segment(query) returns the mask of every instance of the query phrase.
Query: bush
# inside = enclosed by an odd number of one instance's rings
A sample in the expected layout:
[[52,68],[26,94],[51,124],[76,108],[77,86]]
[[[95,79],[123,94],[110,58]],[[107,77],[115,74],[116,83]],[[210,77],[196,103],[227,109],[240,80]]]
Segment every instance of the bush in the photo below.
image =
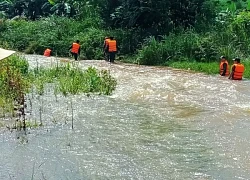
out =
[[82,32],[80,33],[75,36],[74,35],[74,39],[79,39],[80,41],[82,53],[83,58],[86,59],[103,59],[104,57],[102,49],[104,38],[106,36],[106,32],[104,30],[100,30],[95,28],[89,28]]
[[249,28],[250,16],[250,12],[242,12],[235,16],[230,15],[230,18],[225,18],[225,21],[220,21],[216,26],[210,27],[210,32],[198,32],[193,30],[185,31],[180,28],[174,33],[168,34],[170,35],[150,37],[150,33],[145,30],[139,28],[123,29],[103,29],[102,25],[103,23],[99,17],[86,17],[78,21],[70,18],[53,16],[35,21],[28,21],[23,19],[15,20],[0,20],[0,46],[6,48],[12,49],[29,53],[43,54],[43,51],[47,48],[51,48],[54,56],[69,56],[69,48],[73,41],[79,38],[82,49],[80,58],[85,59],[104,59],[102,49],[104,37],[109,35],[116,37],[118,44],[118,56],[123,55],[130,56],[137,52],[135,59],[137,63],[148,65],[157,65],[166,64],[170,61],[195,60],[198,62],[208,62],[217,60],[219,56],[224,55],[231,59],[238,56],[244,59],[250,57],[250,33]]
[[221,55],[223,55],[230,59],[237,57],[241,57],[243,59],[248,59],[250,56],[250,33],[249,29],[250,25],[250,12],[242,12],[236,16],[232,18],[228,18],[226,22],[220,23],[213,27],[210,32],[204,33],[198,33],[192,30],[185,32],[180,32],[177,34],[171,34],[167,36],[163,36],[162,40],[158,41],[153,37],[144,43],[142,47],[138,52],[137,57],[137,61],[141,64],[150,65],[165,64],[169,63],[166,61],[179,61],[185,59],[195,60],[198,62],[208,62],[217,60]]
[[165,64],[166,61],[173,60],[178,61],[182,59],[194,59],[199,62],[207,62],[212,59],[216,59],[219,53],[218,49],[212,38],[212,36],[208,35],[197,34],[197,33],[191,31],[186,33],[177,35],[171,34],[168,36],[164,36],[162,41],[158,41],[152,37],[143,45],[142,49],[138,51],[138,55],[137,58],[140,64],[150,65],[161,64]]
[[108,31],[108,34],[111,35],[115,37],[118,43],[120,53],[123,54],[132,54],[134,53],[140,48],[141,44],[143,41],[147,36],[147,34],[143,31],[139,29],[114,29],[116,30],[112,30]]
[[54,54],[60,56],[68,56],[69,52],[68,50],[70,46],[76,39],[80,39],[83,44],[83,49],[85,57],[89,59],[96,58],[101,58],[101,50],[103,41],[105,34],[106,34],[104,30],[100,30],[96,28],[85,28],[90,26],[90,20],[87,18],[87,22],[77,21],[68,18],[62,17],[55,17],[51,16],[53,17],[46,18],[36,21],[16,20],[18,21],[4,21],[4,25],[0,25],[7,28],[0,28],[1,40],[0,45],[3,47],[7,47],[18,51],[22,51],[28,53],[32,53],[43,54],[44,49],[48,48],[52,48]]
[[250,61],[248,60],[243,60],[242,63],[243,65],[244,63],[245,69],[243,76],[245,78],[250,79]]
[[144,36],[140,36],[140,31],[116,29],[117,30],[107,30],[101,29],[101,23],[96,21],[99,19],[94,17],[92,22],[91,18],[85,18],[85,20],[78,21],[69,18],[52,16],[50,17],[41,19],[36,21],[16,20],[0,21],[0,46],[6,48],[12,49],[30,54],[36,53],[37,54],[42,54],[46,48],[51,48],[54,55],[61,56],[69,56],[69,52],[68,50],[70,46],[75,40],[79,39],[81,44],[82,49],[81,58],[86,59],[104,59],[102,49],[105,36],[114,36],[117,40],[119,47],[119,54],[127,54],[135,52]]

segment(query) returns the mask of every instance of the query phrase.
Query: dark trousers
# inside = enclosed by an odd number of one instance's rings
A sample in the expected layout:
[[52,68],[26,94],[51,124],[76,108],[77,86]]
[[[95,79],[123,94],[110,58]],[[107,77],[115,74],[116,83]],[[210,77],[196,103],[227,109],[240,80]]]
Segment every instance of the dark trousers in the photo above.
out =
[[109,56],[110,62],[112,62],[113,63],[115,59],[116,52],[109,52]]
[[78,54],[76,53],[71,52],[71,53],[75,60],[79,59],[78,58]]
[[105,60],[107,61],[111,61],[110,60],[109,52],[107,51],[104,52],[105,56]]

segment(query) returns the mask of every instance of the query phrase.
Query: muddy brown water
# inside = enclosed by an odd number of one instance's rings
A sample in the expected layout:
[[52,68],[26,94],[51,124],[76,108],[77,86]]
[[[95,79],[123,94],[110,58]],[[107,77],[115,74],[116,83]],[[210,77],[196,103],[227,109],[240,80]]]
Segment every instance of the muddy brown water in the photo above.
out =
[[[2,127],[0,131],[0,179],[26,180],[31,179],[61,180],[107,180],[119,179],[162,180],[191,180],[195,179],[204,180],[235,180],[250,179],[250,81],[233,81],[217,76],[208,76],[203,74],[171,69],[164,67],[153,67],[123,64],[110,64],[104,61],[81,61],[75,63],[84,68],[93,66],[99,69],[108,69],[118,81],[117,90],[110,96],[91,96],[79,95],[66,98],[59,96],[55,98],[53,91],[48,85],[45,95],[39,101],[36,95],[28,95],[32,102],[28,104],[30,122],[39,121],[39,108],[42,103],[42,113],[43,127],[28,130],[27,135],[22,132],[11,132]],[[56,62],[69,61],[66,59],[46,58],[42,56],[26,55],[31,67],[42,66],[50,66]],[[71,116],[70,101],[71,97],[73,101],[75,130],[71,130]]]

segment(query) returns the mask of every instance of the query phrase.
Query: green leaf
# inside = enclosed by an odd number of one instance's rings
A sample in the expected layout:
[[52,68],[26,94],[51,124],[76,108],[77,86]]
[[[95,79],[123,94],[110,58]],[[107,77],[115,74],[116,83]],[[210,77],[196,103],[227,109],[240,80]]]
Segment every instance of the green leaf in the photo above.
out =
[[235,12],[237,8],[236,5],[236,3],[234,2],[232,2],[229,7],[229,9],[231,12]]
[[247,10],[250,10],[250,0],[248,0],[247,4],[248,2],[247,6]]
[[48,0],[48,1],[51,5],[55,5],[55,1],[53,0]]

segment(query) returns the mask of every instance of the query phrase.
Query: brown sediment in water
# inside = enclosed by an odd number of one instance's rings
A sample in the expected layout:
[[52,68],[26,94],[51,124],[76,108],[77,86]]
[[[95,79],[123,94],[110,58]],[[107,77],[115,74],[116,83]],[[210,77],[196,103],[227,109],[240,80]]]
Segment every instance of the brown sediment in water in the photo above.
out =
[[[68,98],[63,97],[59,95],[57,103],[49,85],[45,94],[42,98],[43,104],[44,127],[31,131],[27,148],[23,146],[14,148],[16,155],[10,152],[9,147],[13,147],[16,143],[15,139],[8,138],[8,140],[0,142],[1,153],[6,157],[0,156],[0,177],[8,177],[8,171],[17,175],[25,163],[26,169],[33,169],[29,159],[34,159],[40,170],[47,177],[54,179],[96,179],[175,179],[179,180],[188,179],[250,179],[249,165],[250,153],[249,130],[250,126],[249,119],[250,98],[249,83],[245,81],[238,82],[215,76],[209,76],[199,73],[195,73],[163,67],[152,67],[119,63],[115,64],[110,64],[104,61],[84,60],[77,62],[72,62],[77,66],[84,69],[91,66],[101,69],[107,69],[118,81],[117,89],[110,97],[102,96],[92,96],[78,95]],[[37,61],[41,66],[48,67],[61,61],[60,58],[46,58],[39,56],[27,55],[31,68],[37,67]],[[70,123],[69,102],[72,97],[75,116],[75,131],[70,131]],[[32,100],[34,109],[29,117],[31,119],[38,117],[37,110],[39,109],[38,101],[35,96]],[[30,178],[29,173],[19,174],[24,179]],[[0,140],[10,136],[2,134]],[[36,177],[42,179],[42,175],[37,173]],[[2,166],[5,162],[9,166]]]

